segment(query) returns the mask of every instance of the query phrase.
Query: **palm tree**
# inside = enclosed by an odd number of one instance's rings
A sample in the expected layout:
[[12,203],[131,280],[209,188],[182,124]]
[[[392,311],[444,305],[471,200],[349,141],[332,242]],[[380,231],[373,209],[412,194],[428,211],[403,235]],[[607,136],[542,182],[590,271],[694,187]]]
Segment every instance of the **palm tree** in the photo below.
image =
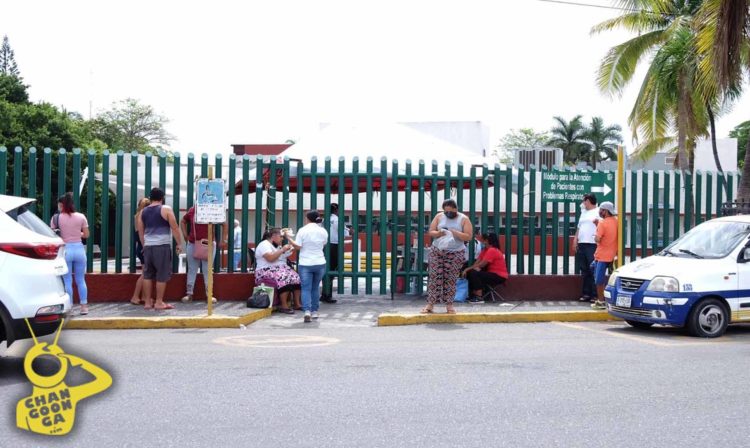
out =
[[691,155],[698,137],[707,134],[707,115],[706,106],[717,101],[697,87],[696,78],[698,62],[695,37],[696,17],[702,0],[620,0],[619,4],[629,12],[593,27],[592,34],[619,28],[638,33],[638,36],[612,48],[603,60],[599,70],[598,81],[601,90],[612,95],[621,95],[634,76],[638,63],[648,56],[653,56],[629,119],[635,141],[643,138],[635,153],[644,159],[665,148],[677,149],[679,169],[686,170],[690,168]]
[[602,117],[593,117],[590,125],[586,128],[582,137],[583,142],[588,144],[590,153],[590,161],[593,169],[597,169],[597,162],[604,160],[617,160],[617,146],[622,143],[621,127],[617,125],[606,126]]
[[586,127],[582,121],[582,115],[577,115],[568,122],[564,118],[557,116],[553,117],[557,124],[550,130],[551,138],[546,144],[563,149],[564,155],[564,162],[574,164],[581,160],[585,160],[585,156],[588,151],[588,146],[582,141]]
[[[700,13],[701,24],[698,37],[698,52],[701,57],[700,68],[700,81],[704,89],[716,89],[716,94],[738,95],[743,81],[743,71],[750,68],[750,0],[704,0]],[[750,202],[750,143],[748,143],[737,200],[743,202]]]

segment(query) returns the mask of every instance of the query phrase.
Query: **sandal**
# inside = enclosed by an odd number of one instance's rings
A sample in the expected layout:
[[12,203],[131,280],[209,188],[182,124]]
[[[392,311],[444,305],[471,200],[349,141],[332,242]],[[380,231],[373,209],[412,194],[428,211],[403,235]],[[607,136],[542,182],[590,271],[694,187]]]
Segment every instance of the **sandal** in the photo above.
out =
[[294,310],[293,310],[289,308],[284,308],[280,307],[279,309],[278,307],[278,312],[286,314],[294,314]]
[[420,312],[420,314],[432,314],[433,312],[433,311],[432,307],[428,306],[425,306]]
[[130,303],[137,306],[144,305],[144,302],[142,300],[134,301],[135,300],[130,300]]

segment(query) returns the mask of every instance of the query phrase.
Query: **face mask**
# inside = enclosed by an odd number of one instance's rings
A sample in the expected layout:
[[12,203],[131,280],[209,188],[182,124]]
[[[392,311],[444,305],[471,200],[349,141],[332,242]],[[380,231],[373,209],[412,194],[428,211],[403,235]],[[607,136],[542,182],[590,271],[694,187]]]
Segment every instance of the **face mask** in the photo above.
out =
[[449,219],[453,219],[457,217],[458,213],[455,211],[448,211],[444,212],[445,216]]

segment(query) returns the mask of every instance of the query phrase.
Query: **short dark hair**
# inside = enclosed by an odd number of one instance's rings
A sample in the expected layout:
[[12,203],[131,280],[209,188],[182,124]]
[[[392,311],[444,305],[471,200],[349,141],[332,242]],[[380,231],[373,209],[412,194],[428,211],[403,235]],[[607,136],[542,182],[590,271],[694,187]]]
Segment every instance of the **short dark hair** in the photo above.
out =
[[318,224],[322,222],[322,220],[318,211],[316,210],[309,210],[306,215],[307,219],[311,222],[318,223]]
[[271,237],[277,234],[281,235],[281,229],[277,227],[271,227],[267,229],[266,230],[261,238],[264,240],[268,239]]
[[596,196],[592,193],[588,193],[590,194],[584,194],[583,199],[584,201],[588,201],[593,205],[597,205],[597,200]]
[[443,210],[446,207],[458,208],[456,201],[453,199],[447,199],[443,201],[442,206]]
[[338,212],[339,208],[339,205],[336,203],[331,203],[330,206],[330,212],[333,213],[334,213]]
[[150,201],[152,201],[163,202],[165,194],[164,191],[157,187],[155,187],[151,189],[149,196]]
[[499,239],[496,233],[492,232],[488,232],[490,233],[483,233],[482,236],[483,239],[487,240],[488,244],[493,247],[499,249]]

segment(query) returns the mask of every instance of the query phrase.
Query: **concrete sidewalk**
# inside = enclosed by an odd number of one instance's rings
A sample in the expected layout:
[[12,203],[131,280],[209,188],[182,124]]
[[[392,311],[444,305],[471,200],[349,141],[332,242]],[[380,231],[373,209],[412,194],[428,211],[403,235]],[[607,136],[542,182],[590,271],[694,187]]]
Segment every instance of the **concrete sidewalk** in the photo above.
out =
[[[540,322],[545,321],[599,321],[612,319],[606,312],[592,311],[588,304],[575,301],[530,301],[475,304],[455,303],[457,315],[446,315],[444,305],[436,305],[434,314],[426,315],[418,314],[426,302],[425,296],[399,295],[393,300],[388,296],[337,296],[338,304],[321,304],[321,317],[331,320],[375,326],[385,326],[436,323]],[[299,311],[292,315],[275,313],[271,317],[271,310],[260,310],[247,308],[244,301],[220,301],[214,308],[214,314],[208,317],[206,302],[172,303],[176,309],[164,311],[150,311],[126,302],[89,304],[90,312],[86,317],[78,315],[79,310],[76,306],[66,327],[72,329],[135,329],[158,328],[236,328],[269,317],[273,323],[301,320],[303,314]]]

